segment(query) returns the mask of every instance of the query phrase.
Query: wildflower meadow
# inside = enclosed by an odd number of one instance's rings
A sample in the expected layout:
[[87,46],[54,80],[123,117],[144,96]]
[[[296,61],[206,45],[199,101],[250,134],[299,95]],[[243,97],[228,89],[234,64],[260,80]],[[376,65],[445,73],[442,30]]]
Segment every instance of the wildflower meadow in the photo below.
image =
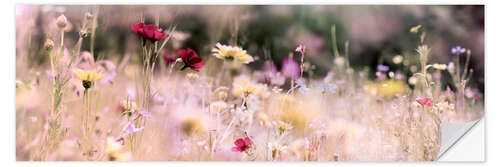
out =
[[119,5],[16,5],[16,157],[18,161],[433,161],[437,159],[441,146],[441,122],[467,122],[479,119],[484,115],[484,7],[476,5],[462,6],[418,6],[413,5],[371,6],[315,5],[309,6],[249,6]]

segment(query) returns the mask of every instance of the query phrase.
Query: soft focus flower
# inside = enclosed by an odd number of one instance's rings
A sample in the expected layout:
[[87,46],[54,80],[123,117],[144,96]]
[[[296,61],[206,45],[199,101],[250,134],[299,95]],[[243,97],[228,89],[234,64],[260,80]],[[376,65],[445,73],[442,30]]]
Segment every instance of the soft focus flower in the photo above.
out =
[[131,28],[133,32],[141,36],[142,38],[150,40],[154,42],[160,40],[169,36],[168,34],[163,33],[161,28],[159,28],[155,25],[152,24],[136,23]]
[[377,66],[377,70],[379,71],[386,72],[389,70],[389,66],[383,65],[384,64],[380,64]]
[[77,75],[78,78],[82,80],[83,87],[87,89],[93,86],[94,81],[101,79],[103,76],[104,75],[100,72],[96,72],[95,70],[84,70],[78,69],[73,72]]
[[455,55],[462,54],[466,52],[466,48],[464,48],[460,46],[456,46],[452,48],[451,49],[451,53]]
[[66,17],[62,14],[57,18],[56,22],[57,26],[61,29],[63,29],[67,26],[68,22]]
[[226,110],[228,108],[228,104],[226,102],[222,101],[214,101],[216,102],[212,102],[210,105],[210,110],[213,112],[220,112]]
[[286,123],[282,121],[273,121],[272,123],[280,135],[281,134],[282,134],[292,129],[294,127],[290,124]]
[[176,55],[177,53],[181,58],[184,63],[184,67],[180,70],[183,70],[188,67],[195,71],[199,72],[199,69],[203,67],[205,63],[203,59],[200,57],[198,55],[195,51],[189,48],[185,49],[180,49],[176,51]]
[[136,128],[132,122],[128,122],[126,126],[124,127],[122,131],[126,134],[128,135],[129,134],[135,133],[143,130],[144,128],[145,127],[137,128]]
[[246,50],[243,50],[242,48],[235,46],[221,45],[223,44],[217,43],[215,48],[212,49],[212,54],[216,57],[220,59],[227,60],[235,61],[239,63],[247,64],[254,61],[253,57],[247,54]]
[[433,64],[432,67],[438,70],[446,70],[447,69],[447,65],[445,64]]
[[288,57],[283,60],[282,67],[282,74],[287,78],[291,79],[295,79],[299,77],[301,72],[300,66],[299,65],[292,57]]
[[137,111],[138,107],[137,109],[137,104],[135,102],[127,100],[123,100],[122,102],[121,100],[120,107],[120,112],[133,112]]
[[233,83],[233,87],[232,94],[235,96],[239,97],[243,95],[243,96],[247,96],[252,95],[252,94],[257,95],[263,98],[266,98],[269,94],[267,86],[263,84],[259,84],[252,81],[251,81],[249,77],[243,76],[239,76],[234,79]]
[[417,101],[420,105],[425,106],[432,106],[432,103],[429,98],[420,98],[419,96],[416,100],[416,103]]
[[236,146],[232,148],[233,153],[234,152],[243,152],[245,151],[251,147],[251,141],[249,137],[244,137],[246,138],[241,138],[237,139],[234,143],[235,145]]
[[392,60],[394,64],[399,64],[403,62],[403,56],[399,55],[398,55],[394,57],[393,58]]
[[283,146],[279,144],[275,143],[268,143],[268,147],[271,151],[271,154],[273,158],[276,158],[280,154],[285,151],[286,151],[287,147],[288,146]]

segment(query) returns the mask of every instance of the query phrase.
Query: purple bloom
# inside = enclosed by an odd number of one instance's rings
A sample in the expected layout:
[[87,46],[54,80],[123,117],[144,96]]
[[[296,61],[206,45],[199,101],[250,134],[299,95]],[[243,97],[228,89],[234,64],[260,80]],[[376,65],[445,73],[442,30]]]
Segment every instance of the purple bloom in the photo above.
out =
[[460,47],[462,46],[456,46],[451,49],[451,53],[456,55],[465,53],[466,52],[466,48]]
[[384,65],[380,64],[377,66],[377,70],[379,71],[386,72],[389,70],[389,66]]
[[140,109],[139,112],[140,115],[146,117],[144,118],[150,119],[151,118],[151,114],[145,110],[144,109]]
[[387,77],[385,73],[378,71],[377,70],[376,75],[379,80],[385,80],[386,78]]
[[135,127],[132,122],[128,122],[128,123],[124,128],[122,131],[126,133],[127,135],[130,134],[137,132],[138,132],[144,129],[144,127],[138,128]]
[[289,57],[283,60],[282,68],[282,72],[285,77],[291,79],[295,79],[299,77],[300,75],[301,70],[299,65],[293,58]]

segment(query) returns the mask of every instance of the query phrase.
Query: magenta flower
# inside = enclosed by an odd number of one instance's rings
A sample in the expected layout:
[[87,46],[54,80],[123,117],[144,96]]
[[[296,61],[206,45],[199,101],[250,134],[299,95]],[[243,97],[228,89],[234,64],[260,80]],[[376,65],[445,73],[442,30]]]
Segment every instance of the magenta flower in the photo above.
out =
[[236,146],[232,148],[232,151],[235,152],[243,152],[247,150],[251,145],[251,141],[249,137],[245,137],[247,138],[241,138],[237,139],[234,143]]
[[168,34],[163,33],[161,28],[159,28],[155,25],[152,24],[136,23],[131,28],[133,32],[141,36],[142,38],[150,40],[154,42],[160,40],[169,36]]
[[203,67],[204,65],[204,60],[200,57],[198,55],[195,51],[189,48],[185,49],[180,49],[176,51],[177,55],[179,55],[184,63],[184,67],[180,70],[183,70],[188,67],[195,71],[199,72],[199,69]]
[[291,79],[295,79],[299,77],[301,72],[300,66],[299,65],[293,58],[289,57],[285,59],[284,58],[282,65],[282,72],[285,77]]
[[420,105],[427,106],[432,106],[432,103],[429,98],[422,98],[418,97],[416,100]]

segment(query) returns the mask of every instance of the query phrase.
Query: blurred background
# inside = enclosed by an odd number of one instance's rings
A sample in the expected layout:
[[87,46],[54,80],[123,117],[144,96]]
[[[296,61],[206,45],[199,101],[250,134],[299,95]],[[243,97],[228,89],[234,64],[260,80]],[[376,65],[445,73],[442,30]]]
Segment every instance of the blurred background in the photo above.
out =
[[[470,49],[472,53],[471,63],[474,73],[471,79],[471,87],[476,87],[484,93],[484,5],[452,6],[429,6],[425,5],[413,6],[402,5],[366,6],[323,5],[309,6],[259,6],[178,6],[174,5],[164,6],[141,6],[133,5],[115,6],[81,6],[17,5],[16,10],[16,56],[28,56],[32,67],[36,67],[47,61],[45,56],[38,56],[47,37],[57,40],[57,29],[54,23],[59,14],[64,14],[71,24],[66,33],[65,45],[72,46],[76,43],[82,22],[87,11],[98,16],[98,26],[96,31],[95,58],[110,59],[118,62],[129,54],[133,56],[132,60],[140,64],[138,38],[129,27],[143,19],[147,23],[154,23],[157,18],[164,31],[176,25],[176,32],[170,35],[182,42],[172,42],[167,48],[167,54],[178,48],[191,48],[198,52],[204,59],[211,59],[210,52],[217,42],[224,44],[237,45],[245,49],[258,60],[248,66],[253,69],[261,69],[265,60],[272,60],[279,68],[283,59],[293,52],[300,43],[307,47],[305,60],[316,66],[313,77],[324,77],[330,68],[334,57],[331,30],[332,25],[336,26],[338,46],[341,54],[345,53],[345,41],[349,42],[349,59],[351,66],[356,70],[365,70],[376,71],[377,65],[382,64],[389,66],[392,71],[402,67],[392,64],[392,58],[400,54],[416,65],[418,58],[415,49],[420,43],[420,36],[409,32],[411,27],[422,25],[420,31],[426,31],[425,43],[433,49],[429,62],[447,64],[455,61],[456,56],[451,54],[450,49],[457,45]],[[82,50],[89,50],[89,41],[85,39]],[[408,71],[407,76],[412,75]]]

